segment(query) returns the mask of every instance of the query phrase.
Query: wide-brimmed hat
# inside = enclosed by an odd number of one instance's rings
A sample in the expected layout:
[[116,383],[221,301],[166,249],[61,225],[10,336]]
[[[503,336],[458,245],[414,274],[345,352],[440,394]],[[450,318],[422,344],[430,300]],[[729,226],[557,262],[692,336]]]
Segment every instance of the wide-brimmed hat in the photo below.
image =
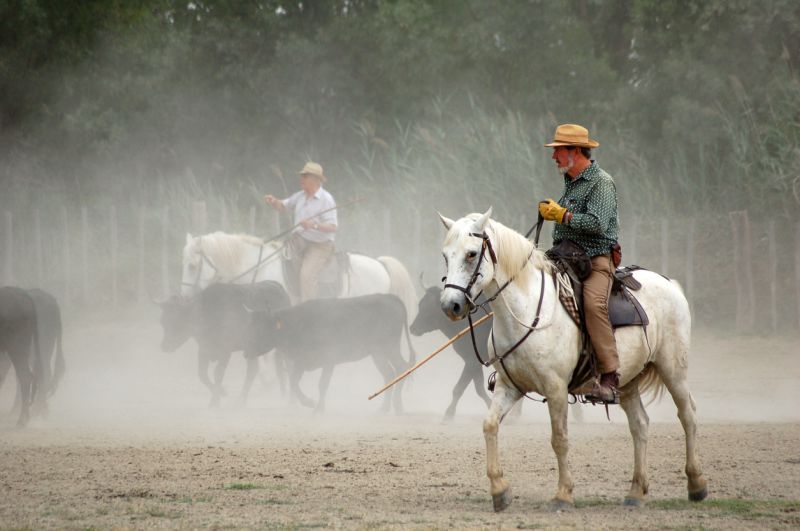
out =
[[543,145],[547,147],[573,146],[588,148],[594,148],[599,146],[599,143],[590,139],[588,129],[582,126],[575,124],[562,124],[557,127],[555,133],[553,142]]
[[317,163],[308,161],[304,166],[298,173],[301,175],[311,175],[315,176],[320,179],[320,181],[324,182],[327,180],[323,172],[323,169],[321,165]]

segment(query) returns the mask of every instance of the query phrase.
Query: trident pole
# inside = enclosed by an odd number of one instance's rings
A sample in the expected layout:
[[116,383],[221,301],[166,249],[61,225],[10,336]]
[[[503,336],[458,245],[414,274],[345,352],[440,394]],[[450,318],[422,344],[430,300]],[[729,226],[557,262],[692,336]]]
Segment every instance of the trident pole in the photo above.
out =
[[[402,374],[397,377],[381,389],[368,397],[369,400],[371,400],[409,375],[431,359],[436,355],[467,333],[471,327],[467,327],[437,349],[432,353]],[[472,329],[492,317],[493,312],[491,312],[473,323]]]

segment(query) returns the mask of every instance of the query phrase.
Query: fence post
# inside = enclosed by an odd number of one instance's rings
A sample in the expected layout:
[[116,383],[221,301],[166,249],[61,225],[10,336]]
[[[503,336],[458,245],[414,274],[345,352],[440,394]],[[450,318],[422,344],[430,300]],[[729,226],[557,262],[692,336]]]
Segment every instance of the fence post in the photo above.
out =
[[695,233],[695,219],[691,218],[688,220],[687,235],[686,258],[686,293],[690,309],[690,313],[694,314],[694,307],[693,303],[694,297],[694,265]]
[[251,206],[249,210],[249,232],[252,236],[256,234],[256,210],[254,206]]
[[797,306],[797,319],[798,329],[800,329],[800,223],[796,223],[794,232],[795,236],[795,275],[796,295],[795,299]]
[[669,223],[668,218],[662,218],[660,223],[661,263],[661,273],[664,275],[669,276]]
[[34,209],[34,240],[36,268],[36,288],[43,288],[42,284],[44,276],[43,269],[42,237],[41,226],[41,217],[39,209]]
[[111,289],[112,307],[117,309],[118,305],[118,255],[117,220],[117,215],[115,205],[110,205],[109,209],[110,243],[111,281]]
[[737,301],[736,324],[739,331],[752,329],[754,322],[754,292],[751,257],[752,253],[750,230],[747,211],[737,211],[728,213],[731,224],[734,246],[734,259],[736,279]]
[[[634,216],[629,233],[630,236],[629,241],[628,259],[626,263],[635,264],[639,262],[638,257],[638,232],[639,220],[638,216]],[[623,261],[626,252],[623,248]]]
[[392,251],[391,232],[391,213],[387,207],[383,211],[383,235],[384,247],[385,251],[383,251],[386,255],[391,255]]
[[775,233],[775,224],[774,220],[770,220],[768,226],[768,259],[770,295],[770,307],[771,329],[773,333],[777,332],[778,324],[777,297],[777,255]]
[[145,226],[146,216],[145,207],[140,205],[139,211],[138,228],[138,243],[139,257],[138,268],[137,291],[137,302],[140,303],[144,302],[146,289],[145,286],[145,260],[146,256],[145,245]]
[[62,252],[63,296],[65,304],[68,303],[70,296],[71,270],[70,244],[71,242],[69,236],[69,218],[66,205],[62,205],[61,213],[63,233],[62,240]]
[[219,230],[226,232],[229,232],[229,216],[228,211],[227,204],[224,199],[221,199],[220,204],[221,211],[220,216],[220,225]]
[[89,235],[88,210],[86,206],[82,204],[81,212],[82,250],[82,302],[86,305],[88,302],[88,255]]
[[161,258],[161,277],[162,297],[167,297],[169,293],[169,277],[168,254],[169,220],[169,206],[164,205],[161,220],[161,235],[162,239]]
[[194,235],[201,235],[206,233],[208,224],[207,223],[207,207],[205,201],[194,201],[192,205],[192,230]]
[[415,246],[414,261],[414,271],[411,275],[417,275],[423,268],[422,259],[423,261],[423,248],[421,224],[421,214],[418,209],[414,217],[413,240]]
[[5,249],[4,253],[5,257],[4,274],[4,281],[5,285],[14,285],[14,279],[13,263],[14,255],[13,222],[13,214],[9,211],[5,211]]

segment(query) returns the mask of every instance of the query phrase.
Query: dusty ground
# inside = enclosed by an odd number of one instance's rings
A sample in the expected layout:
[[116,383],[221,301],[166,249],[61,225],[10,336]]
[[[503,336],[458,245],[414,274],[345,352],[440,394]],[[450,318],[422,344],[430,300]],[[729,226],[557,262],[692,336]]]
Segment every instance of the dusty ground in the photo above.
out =
[[[405,392],[407,415],[380,416],[366,396],[381,386],[377,370],[367,361],[342,367],[334,374],[326,415],[313,417],[307,409],[288,407],[270,370],[256,385],[246,408],[235,405],[244,362],[235,357],[226,380],[229,396],[219,409],[207,409],[208,395],[196,380],[192,345],[170,356],[157,351],[159,327],[137,313],[97,326],[98,318],[69,323],[65,346],[69,372],[46,418],[37,418],[24,430],[13,429],[13,417],[0,415],[0,528],[300,527],[391,528],[573,527],[582,528],[771,528],[800,526],[800,417],[800,352],[796,339],[724,339],[701,334],[695,341],[690,382],[699,408],[701,458],[712,494],[706,502],[691,505],[686,499],[683,436],[669,399],[652,406],[649,452],[650,502],[644,510],[621,507],[631,474],[632,447],[622,411],[612,409],[610,424],[599,408],[576,410],[571,423],[571,465],[576,486],[576,509],[551,513],[547,503],[555,492],[556,472],[544,407],[529,403],[518,420],[501,428],[501,457],[515,497],[506,513],[493,514],[485,474],[481,403],[468,388],[454,424],[442,425],[439,421],[462,362],[447,352],[422,369]],[[443,339],[433,334],[418,342],[421,354]],[[0,409],[9,408],[13,385],[0,389]],[[314,395],[317,373],[302,380],[308,394]]]

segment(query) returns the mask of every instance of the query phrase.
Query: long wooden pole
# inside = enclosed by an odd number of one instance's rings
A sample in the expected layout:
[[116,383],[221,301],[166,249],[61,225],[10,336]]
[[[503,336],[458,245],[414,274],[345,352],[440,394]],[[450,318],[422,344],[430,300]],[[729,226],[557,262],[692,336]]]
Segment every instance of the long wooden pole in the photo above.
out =
[[[425,358],[409,369],[407,370],[381,389],[368,397],[369,401],[374,398],[406,377],[454,342],[470,331],[471,328],[467,327],[445,343]],[[472,323],[474,328],[493,316],[493,312]]]

